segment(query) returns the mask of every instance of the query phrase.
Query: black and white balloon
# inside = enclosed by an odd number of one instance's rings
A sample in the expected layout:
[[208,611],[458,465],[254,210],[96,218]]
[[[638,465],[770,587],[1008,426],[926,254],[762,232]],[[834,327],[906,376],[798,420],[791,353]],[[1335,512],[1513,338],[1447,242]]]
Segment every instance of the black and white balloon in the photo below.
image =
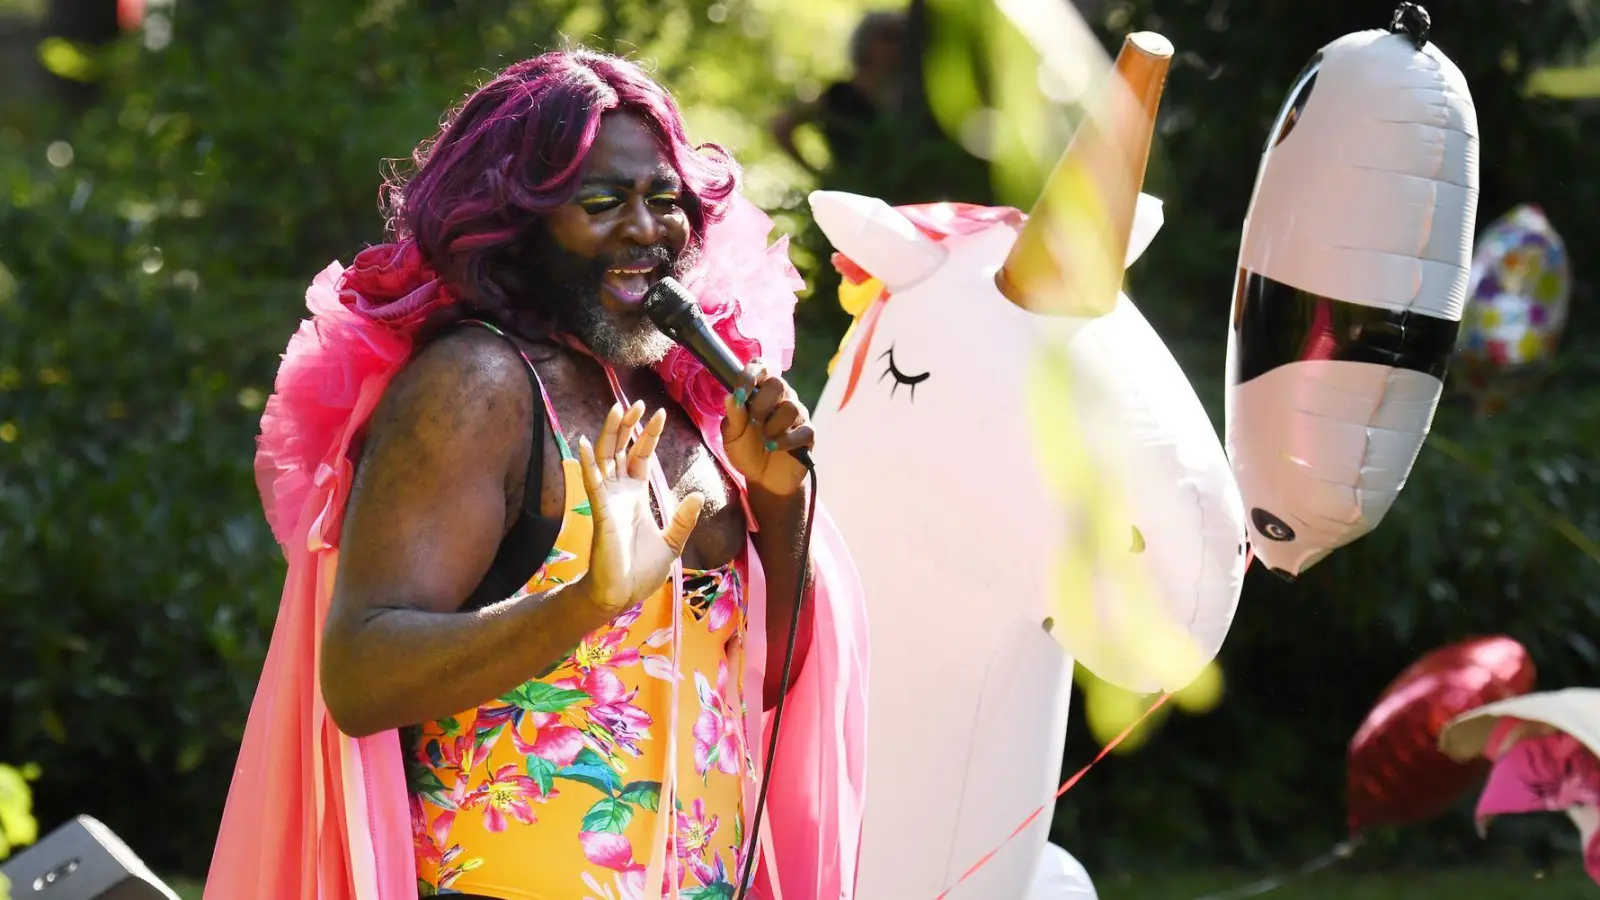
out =
[[1389,28],[1342,36],[1315,53],[1292,87],[1268,138],[1244,229],[1232,308],[1226,401],[1226,447],[1247,511],[1254,555],[1272,570],[1290,579],[1378,526],[1401,491],[1432,423],[1466,301],[1479,189],[1479,123],[1462,71],[1429,41],[1427,13],[1406,2]]

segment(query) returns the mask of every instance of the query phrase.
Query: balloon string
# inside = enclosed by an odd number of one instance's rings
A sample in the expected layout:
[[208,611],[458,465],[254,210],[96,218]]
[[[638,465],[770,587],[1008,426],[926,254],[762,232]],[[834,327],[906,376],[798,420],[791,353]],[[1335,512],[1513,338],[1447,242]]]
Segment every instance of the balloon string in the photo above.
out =
[[1269,877],[1235,889],[1219,893],[1207,894],[1197,900],[1240,900],[1269,892],[1306,877],[1337,862],[1349,858],[1365,839],[1364,834],[1358,834],[1336,845],[1329,851],[1303,865],[1297,871],[1284,875]]
[[1171,697],[1172,693],[1164,693],[1141,715],[1103,747],[1093,759],[1064,782],[1056,792],[1052,800],[1042,805],[1023,820],[1001,843],[985,854],[935,899],[944,900],[959,886],[990,861],[1008,844],[1031,825],[1039,816],[1078,782],[1141,724]]

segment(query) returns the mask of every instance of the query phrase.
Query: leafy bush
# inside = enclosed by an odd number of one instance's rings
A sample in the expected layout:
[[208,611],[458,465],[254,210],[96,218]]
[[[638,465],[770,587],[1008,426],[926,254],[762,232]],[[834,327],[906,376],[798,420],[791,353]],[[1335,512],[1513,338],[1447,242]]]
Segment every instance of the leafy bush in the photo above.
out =
[[[37,824],[32,815],[32,806],[28,782],[38,777],[37,767],[29,766],[20,769],[0,764],[0,860],[4,860],[14,848],[32,843],[37,837]],[[0,873],[0,900],[10,900],[9,881]]]
[[[103,99],[61,135],[0,133],[0,565],[0,684],[0,758],[50,760],[34,800],[46,826],[86,811],[102,819],[158,869],[203,872],[281,587],[281,562],[261,517],[250,471],[257,416],[312,273],[378,238],[377,160],[405,156],[474,78],[571,35],[601,34],[656,61],[701,135],[731,143],[751,167],[752,193],[798,236],[796,258],[819,292],[801,306],[797,386],[814,398],[843,325],[823,242],[758,130],[791,86],[817,74],[791,57],[817,43],[816,27],[848,25],[850,1],[696,0],[338,2],[217,0],[176,6],[174,41],[158,54],[124,42],[107,50]],[[1203,717],[1174,716],[1144,752],[1107,761],[1060,804],[1055,836],[1092,866],[1185,857],[1212,862],[1319,850],[1342,834],[1342,749],[1383,683],[1420,652],[1475,631],[1505,631],[1530,645],[1548,687],[1596,677],[1594,563],[1569,537],[1600,536],[1595,445],[1600,429],[1589,284],[1582,282],[1563,371],[1520,406],[1486,421],[1457,406],[1442,411],[1406,491],[1382,528],[1289,585],[1255,572],[1222,660],[1229,690],[1221,709]],[[1134,292],[1220,420],[1224,331],[1239,232],[1266,127],[1307,55],[1340,33],[1386,23],[1392,3],[1289,4],[1266,0],[1093,3],[1109,51],[1130,27],[1163,31],[1179,47],[1149,189],[1167,200],[1168,225],[1131,276]],[[1583,176],[1596,126],[1569,108],[1524,100],[1518,89],[1535,62],[1569,53],[1586,31],[1580,5],[1486,1],[1437,8],[1436,39],[1468,74],[1483,122],[1484,222],[1518,201],[1542,202],[1578,261],[1596,258],[1598,182]],[[887,122],[870,166],[831,173],[826,184],[906,201],[989,196],[980,168],[954,142]],[[1469,840],[1459,819],[1396,836],[1396,852],[1447,859]],[[1094,749],[1080,721],[1070,735],[1068,767],[1080,766]]]

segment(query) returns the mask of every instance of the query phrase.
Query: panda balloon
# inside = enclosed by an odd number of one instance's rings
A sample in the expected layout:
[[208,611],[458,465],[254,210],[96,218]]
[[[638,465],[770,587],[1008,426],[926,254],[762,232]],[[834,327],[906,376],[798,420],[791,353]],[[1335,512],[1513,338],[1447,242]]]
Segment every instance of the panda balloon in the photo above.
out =
[[1245,503],[1254,554],[1269,568],[1290,580],[1334,551],[1376,528],[1401,491],[1432,422],[1465,304],[1479,189],[1477,117],[1463,74],[1428,38],[1428,14],[1416,4],[1402,3],[1389,28],[1349,34],[1320,49],[1300,74],[1271,130],[1244,228],[1232,309],[1226,404],[1226,446]]

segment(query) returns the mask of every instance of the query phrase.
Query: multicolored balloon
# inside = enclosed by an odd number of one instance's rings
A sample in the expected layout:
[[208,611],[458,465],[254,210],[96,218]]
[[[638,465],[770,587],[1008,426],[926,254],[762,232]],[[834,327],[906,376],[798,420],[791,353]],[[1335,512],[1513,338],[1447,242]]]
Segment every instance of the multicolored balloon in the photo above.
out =
[[1571,277],[1569,258],[1563,241],[1538,206],[1524,203],[1494,223],[1479,238],[1472,264],[1467,305],[1458,339],[1457,356],[1469,387],[1481,387],[1481,382],[1499,372],[1512,371],[1548,361],[1555,352],[1568,317]]
[[1446,755],[1438,746],[1443,728],[1457,716],[1488,703],[1528,693],[1535,683],[1535,667],[1525,647],[1507,636],[1471,638],[1430,652],[1407,668],[1385,690],[1350,743],[1346,783],[1349,824],[1352,832],[1373,826],[1410,824],[1439,815],[1485,772],[1482,762],[1461,762]]

